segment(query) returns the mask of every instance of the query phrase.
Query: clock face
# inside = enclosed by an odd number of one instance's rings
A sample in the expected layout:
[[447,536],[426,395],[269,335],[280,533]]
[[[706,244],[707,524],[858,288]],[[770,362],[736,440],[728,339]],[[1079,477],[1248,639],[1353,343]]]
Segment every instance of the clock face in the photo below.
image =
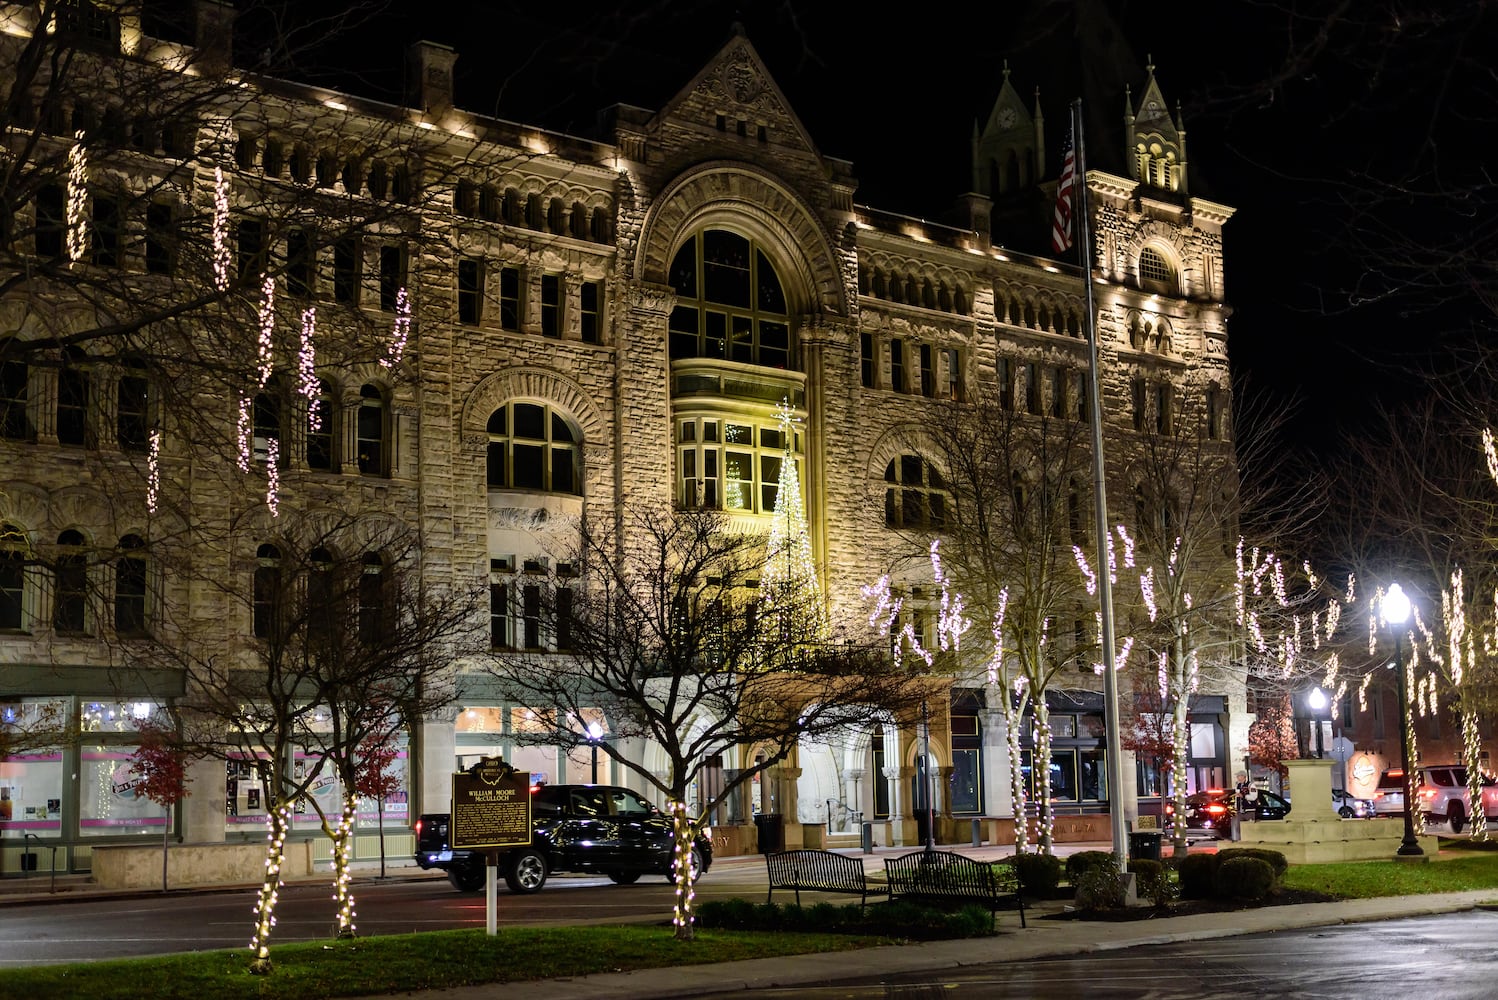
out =
[[1016,114],[1012,108],[1004,108],[999,112],[997,120],[999,125],[1004,128],[1008,128],[1013,126],[1016,120]]

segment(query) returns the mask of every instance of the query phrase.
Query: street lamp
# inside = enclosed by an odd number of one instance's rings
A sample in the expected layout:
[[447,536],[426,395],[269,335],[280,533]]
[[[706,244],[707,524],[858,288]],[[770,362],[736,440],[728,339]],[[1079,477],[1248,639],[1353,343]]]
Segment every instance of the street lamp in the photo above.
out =
[[1315,754],[1317,759],[1324,758],[1323,733],[1321,721],[1321,714],[1326,708],[1328,703],[1327,694],[1317,685],[1312,690],[1308,697],[1308,706],[1311,711],[1311,718],[1312,724],[1315,728]]
[[599,723],[595,721],[589,723],[587,727],[587,735],[591,750],[591,783],[596,785],[598,781],[598,756],[599,744],[603,735],[603,730]]
[[1409,746],[1409,730],[1413,720],[1409,708],[1406,676],[1402,661],[1402,626],[1409,619],[1410,603],[1399,584],[1393,583],[1382,600],[1382,616],[1392,628],[1395,645],[1395,668],[1398,675],[1401,718],[1400,729],[1401,764],[1404,774],[1403,815],[1404,832],[1402,842],[1396,852],[1398,856],[1424,856],[1415,834],[1412,811],[1414,791]]

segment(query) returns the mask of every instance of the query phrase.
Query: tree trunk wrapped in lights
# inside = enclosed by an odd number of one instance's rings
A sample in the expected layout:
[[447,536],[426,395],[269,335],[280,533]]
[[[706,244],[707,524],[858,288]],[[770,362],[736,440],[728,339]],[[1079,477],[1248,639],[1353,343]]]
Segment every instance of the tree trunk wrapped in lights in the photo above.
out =
[[249,971],[256,974],[269,974],[273,967],[269,949],[269,942],[276,920],[274,911],[278,901],[279,890],[283,883],[282,876],[286,838],[291,826],[291,809],[288,803],[277,802],[268,812],[267,854],[262,882],[255,909],[256,927],[250,945],[254,957]]
[[673,840],[673,867],[674,897],[673,924],[675,937],[679,940],[692,940],[695,935],[695,882],[699,873],[693,861],[694,841],[699,829],[684,802],[674,801],[668,804],[666,811],[672,822]]

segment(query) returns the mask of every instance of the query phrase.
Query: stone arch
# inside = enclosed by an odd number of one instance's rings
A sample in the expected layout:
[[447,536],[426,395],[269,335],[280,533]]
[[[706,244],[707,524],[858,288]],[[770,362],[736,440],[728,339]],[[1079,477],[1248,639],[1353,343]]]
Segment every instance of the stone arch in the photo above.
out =
[[907,423],[890,427],[876,439],[870,450],[866,465],[868,481],[883,490],[884,472],[889,463],[905,454],[917,454],[938,467],[944,476],[949,471],[942,467],[941,453],[936,440],[921,424]]
[[67,528],[76,528],[95,539],[112,535],[114,518],[111,504],[106,494],[92,487],[84,486],[72,486],[53,491],[48,502],[50,525],[60,531]]
[[514,398],[532,398],[545,400],[565,410],[572,415],[582,433],[584,446],[592,448],[607,447],[609,439],[606,420],[596,402],[578,383],[555,371],[532,366],[520,366],[495,373],[482,380],[469,395],[464,404],[460,433],[465,437],[486,438],[488,418],[503,403]]
[[772,257],[783,280],[792,312],[827,312],[840,316],[848,316],[847,289],[828,233],[808,202],[769,174],[744,164],[715,161],[702,164],[675,179],[660,194],[644,222],[632,276],[637,281],[667,286],[670,261],[686,236],[703,227],[721,223],[755,239]]

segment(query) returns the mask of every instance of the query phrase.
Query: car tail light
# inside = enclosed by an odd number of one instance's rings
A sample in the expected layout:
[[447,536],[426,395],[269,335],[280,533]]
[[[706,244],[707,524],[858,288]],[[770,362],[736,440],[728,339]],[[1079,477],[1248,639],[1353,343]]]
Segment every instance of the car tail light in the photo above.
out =
[[1225,813],[1229,810],[1223,805],[1214,803],[1206,806],[1206,812],[1213,815],[1220,815]]
[[1430,787],[1423,787],[1418,790],[1417,794],[1420,799],[1427,801],[1432,800],[1438,793],[1437,789]]
[[1164,805],[1164,812],[1166,815],[1170,815],[1174,813],[1174,804],[1170,802],[1166,802]]
[[416,836],[419,840],[421,833],[423,826],[423,821],[418,819],[414,827]]

